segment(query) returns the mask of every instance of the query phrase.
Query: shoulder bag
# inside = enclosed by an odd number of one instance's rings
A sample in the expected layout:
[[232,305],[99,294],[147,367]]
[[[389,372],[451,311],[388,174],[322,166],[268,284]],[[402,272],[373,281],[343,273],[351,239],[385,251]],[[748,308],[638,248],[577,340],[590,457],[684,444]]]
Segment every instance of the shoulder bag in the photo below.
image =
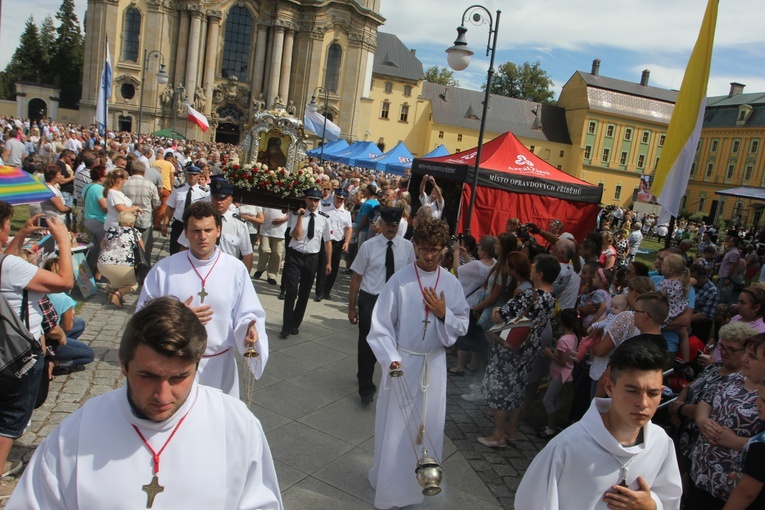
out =
[[144,281],[151,267],[149,260],[145,251],[140,244],[140,238],[138,237],[138,233],[136,229],[132,228],[133,235],[135,243],[134,252],[134,268],[136,280],[139,284],[143,284]]
[[[28,301],[28,294],[26,289],[22,293],[21,316],[17,315],[4,295],[0,292],[0,391],[4,391],[13,387],[37,362],[37,356],[42,353],[42,347],[38,339],[34,338],[29,330]],[[6,256],[0,253],[0,273]]]
[[515,351],[519,350],[528,338],[533,330],[533,321],[527,317],[527,314],[537,300],[537,292],[535,288],[532,292],[532,298],[525,310],[519,315],[505,323],[496,325],[487,332],[488,335],[502,346]]

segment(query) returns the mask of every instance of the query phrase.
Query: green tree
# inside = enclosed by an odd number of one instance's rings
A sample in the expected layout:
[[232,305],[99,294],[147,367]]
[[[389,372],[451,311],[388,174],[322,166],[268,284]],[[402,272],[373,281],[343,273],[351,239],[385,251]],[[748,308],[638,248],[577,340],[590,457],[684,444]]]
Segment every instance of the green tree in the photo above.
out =
[[81,96],[84,53],[84,43],[78,19],[74,11],[74,0],[63,0],[56,18],[59,22],[56,32],[55,49],[50,61],[50,71],[55,84],[61,89],[60,98],[60,106],[66,108],[76,108]]
[[41,72],[41,81],[44,83],[52,83],[53,79],[50,72],[50,62],[54,52],[56,36],[56,29],[53,20],[50,16],[46,16],[39,28],[41,46],[43,53],[43,68]]
[[445,67],[440,67],[434,64],[434,66],[427,68],[425,72],[425,81],[449,86],[458,87],[460,83],[453,77],[453,71]]
[[14,83],[18,81],[31,81],[36,82],[40,81],[40,64],[43,59],[43,55],[37,26],[36,26],[31,15],[26,22],[24,31],[19,40],[19,44],[4,72],[0,84],[2,88],[2,95],[4,99],[15,99],[15,88]]
[[[553,104],[554,93],[552,89],[554,85],[547,72],[542,69],[538,61],[532,64],[526,62],[519,66],[511,62],[501,64],[492,80],[491,92],[494,94],[548,104]],[[486,84],[482,87],[485,91]]]

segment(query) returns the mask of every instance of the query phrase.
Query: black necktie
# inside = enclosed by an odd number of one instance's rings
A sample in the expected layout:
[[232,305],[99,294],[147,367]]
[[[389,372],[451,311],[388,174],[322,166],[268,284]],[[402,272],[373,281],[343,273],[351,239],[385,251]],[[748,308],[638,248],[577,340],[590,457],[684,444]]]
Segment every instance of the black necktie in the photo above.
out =
[[315,217],[314,213],[310,213],[310,217],[308,225],[308,229],[307,238],[309,239],[313,239],[314,235],[315,225]]
[[385,262],[386,270],[386,282],[391,278],[395,271],[394,260],[393,245],[393,241],[389,240],[387,244],[386,258]]
[[192,187],[189,187],[189,189],[186,196],[184,206],[184,211],[188,208],[191,203],[192,195]]

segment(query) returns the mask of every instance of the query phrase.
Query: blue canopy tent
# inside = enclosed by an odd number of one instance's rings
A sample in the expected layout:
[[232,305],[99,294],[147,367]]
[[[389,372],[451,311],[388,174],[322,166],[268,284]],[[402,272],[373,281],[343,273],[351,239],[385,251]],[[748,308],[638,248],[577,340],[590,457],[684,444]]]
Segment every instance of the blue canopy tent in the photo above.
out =
[[408,150],[403,142],[399,142],[393,149],[381,155],[369,158],[361,158],[356,161],[356,166],[358,166],[379,171],[388,172],[388,167],[392,164],[400,164],[411,163],[413,157],[410,151]]
[[[327,154],[342,152],[350,146],[346,140],[342,139],[330,141],[324,144],[324,149],[323,153],[325,157]],[[306,151],[307,156],[320,157],[322,154],[322,146]]]
[[333,154],[327,157],[325,153],[325,158],[331,161],[343,163],[350,166],[355,166],[357,159],[366,158],[382,154],[381,152],[375,143],[370,141],[357,141],[349,147],[345,151],[338,154]]
[[[412,158],[408,162],[396,163],[389,163],[385,171],[391,173],[399,175],[405,175],[405,171],[412,168]],[[449,153],[445,146],[442,144],[421,158],[439,157],[449,155]]]

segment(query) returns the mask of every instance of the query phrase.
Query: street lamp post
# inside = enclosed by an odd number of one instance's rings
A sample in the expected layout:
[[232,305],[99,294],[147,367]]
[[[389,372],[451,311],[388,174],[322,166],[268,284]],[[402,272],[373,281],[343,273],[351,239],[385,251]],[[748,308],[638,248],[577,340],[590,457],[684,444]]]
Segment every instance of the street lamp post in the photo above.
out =
[[312,112],[317,112],[318,106],[315,100],[317,92],[323,93],[325,97],[324,112],[324,117],[322,133],[322,142],[320,156],[320,161],[323,161],[324,149],[326,133],[327,118],[329,95],[329,91],[323,87],[315,87],[315,89],[310,102],[307,106]]
[[490,11],[481,5],[476,4],[469,7],[463,13],[461,24],[457,29],[458,35],[453,46],[447,49],[447,61],[450,67],[456,71],[461,71],[467,68],[474,52],[468,48],[465,36],[466,31],[465,24],[466,20],[477,26],[489,24],[489,36],[486,55],[490,57],[490,65],[488,70],[483,109],[480,125],[477,150],[472,181],[472,187],[464,235],[470,235],[472,218],[474,209],[479,170],[492,81],[494,73],[494,61],[496,52],[497,40],[501,11],[497,9],[494,21]]
[[144,50],[143,66],[141,76],[141,92],[139,100],[139,111],[137,131],[137,138],[140,143],[140,134],[142,123],[143,102],[145,86],[145,77],[149,64],[149,59],[152,58],[159,59],[160,65],[160,69],[156,76],[157,82],[161,85],[168,83],[169,77],[165,70],[164,57],[159,50],[151,50],[153,51]]

